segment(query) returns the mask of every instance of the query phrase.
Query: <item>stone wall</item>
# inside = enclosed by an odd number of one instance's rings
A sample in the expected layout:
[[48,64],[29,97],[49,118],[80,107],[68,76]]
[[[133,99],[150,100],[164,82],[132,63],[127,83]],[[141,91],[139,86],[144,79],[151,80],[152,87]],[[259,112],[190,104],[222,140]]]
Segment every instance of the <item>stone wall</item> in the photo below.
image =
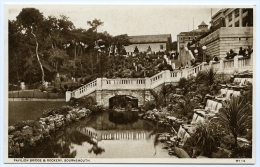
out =
[[253,27],[221,27],[221,28],[217,30],[200,40],[200,44],[203,46],[204,45],[207,47],[206,52],[206,54],[211,56],[216,55],[221,57],[222,58],[226,56],[226,52],[230,51],[231,48],[234,52],[238,53],[240,46],[244,49],[248,47],[249,46],[253,46]]
[[145,101],[145,95],[148,93],[144,91],[146,90],[104,90],[100,91],[96,91],[96,97],[97,103],[98,105],[102,105],[103,107],[108,108],[109,106],[109,99],[117,95],[127,95],[132,96],[138,99],[138,105],[139,107],[143,105]]

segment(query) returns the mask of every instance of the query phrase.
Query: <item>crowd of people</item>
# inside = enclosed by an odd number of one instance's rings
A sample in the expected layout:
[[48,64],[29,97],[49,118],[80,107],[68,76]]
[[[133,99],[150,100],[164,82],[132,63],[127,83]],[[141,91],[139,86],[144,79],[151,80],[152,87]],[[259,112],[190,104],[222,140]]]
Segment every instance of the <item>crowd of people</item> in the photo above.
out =
[[247,57],[250,58],[253,51],[252,47],[250,46],[249,45],[247,49],[243,49],[241,46],[238,53],[235,53],[231,48],[229,52],[226,52],[226,56],[225,59],[232,59],[236,56],[238,55],[243,57]]

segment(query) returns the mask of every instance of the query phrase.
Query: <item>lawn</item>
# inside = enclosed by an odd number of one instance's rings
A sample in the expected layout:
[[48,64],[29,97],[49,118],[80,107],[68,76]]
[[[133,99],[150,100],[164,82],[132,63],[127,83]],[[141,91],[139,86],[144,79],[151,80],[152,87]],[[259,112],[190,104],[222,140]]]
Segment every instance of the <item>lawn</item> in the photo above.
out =
[[44,109],[53,108],[58,108],[64,105],[68,105],[69,104],[65,102],[55,101],[9,101],[8,124],[9,126],[21,121],[28,120],[34,120],[40,117],[41,116]]
[[60,93],[52,93],[42,92],[38,90],[32,91],[34,90],[24,90],[22,91],[9,91],[9,98],[44,98],[51,99],[64,98],[65,100],[65,92],[64,94]]

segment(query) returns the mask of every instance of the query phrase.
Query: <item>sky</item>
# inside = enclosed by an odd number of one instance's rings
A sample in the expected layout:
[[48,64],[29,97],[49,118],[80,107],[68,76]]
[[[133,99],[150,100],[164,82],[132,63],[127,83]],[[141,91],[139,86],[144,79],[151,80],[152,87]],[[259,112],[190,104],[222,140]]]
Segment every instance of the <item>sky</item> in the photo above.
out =
[[58,17],[61,15],[66,15],[74,24],[77,28],[88,29],[87,21],[91,21],[95,19],[99,19],[105,24],[97,30],[100,32],[106,31],[113,36],[123,34],[128,34],[129,36],[136,35],[172,34],[172,40],[175,41],[179,33],[193,30],[198,28],[198,25],[203,21],[210,26],[211,14],[211,10],[213,15],[224,6],[185,6],[163,5],[92,5],[44,5],[39,5],[35,4],[33,5],[13,5],[9,6],[8,15],[8,20],[15,20],[17,16],[21,12],[22,8],[31,7],[37,8],[46,17],[52,15]]

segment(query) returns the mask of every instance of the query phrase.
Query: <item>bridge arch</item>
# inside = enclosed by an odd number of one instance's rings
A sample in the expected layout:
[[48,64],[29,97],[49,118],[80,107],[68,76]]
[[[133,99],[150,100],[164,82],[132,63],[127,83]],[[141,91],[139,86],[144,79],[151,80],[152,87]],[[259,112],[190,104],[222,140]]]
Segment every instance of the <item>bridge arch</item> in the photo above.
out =
[[145,91],[143,90],[102,90],[100,94],[97,94],[97,103],[103,105],[103,106],[108,108],[109,106],[109,99],[110,99],[116,96],[127,96],[132,97],[138,100],[138,107],[143,105],[145,100]]
[[112,97],[109,100],[109,109],[116,108],[126,108],[127,106],[131,106],[131,108],[137,108],[138,106],[138,99],[135,97],[127,95],[116,95]]

